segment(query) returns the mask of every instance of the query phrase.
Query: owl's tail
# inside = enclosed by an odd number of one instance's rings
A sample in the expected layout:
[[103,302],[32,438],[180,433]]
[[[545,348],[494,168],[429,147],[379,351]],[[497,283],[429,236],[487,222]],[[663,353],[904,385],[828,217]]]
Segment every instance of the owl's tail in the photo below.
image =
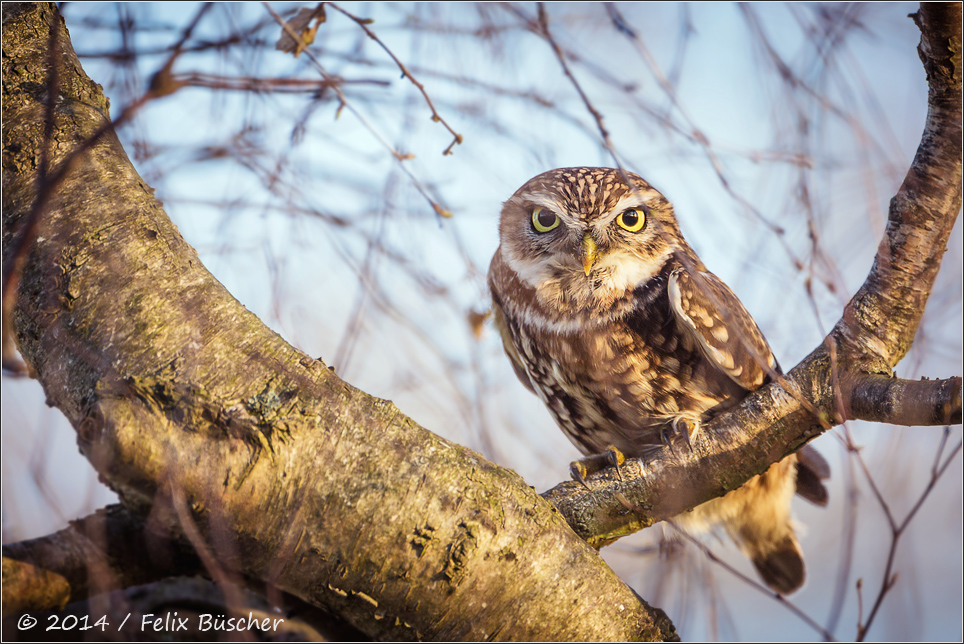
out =
[[823,507],[827,505],[829,497],[828,492],[822,481],[830,478],[830,469],[829,465],[822,455],[809,445],[805,445],[797,453],[796,488],[796,494],[816,505]]
[[796,487],[797,455],[792,454],[781,461],[772,465],[766,472],[751,479],[744,486],[724,497],[732,506],[733,512],[724,523],[727,531],[747,557],[751,560],[765,583],[774,590],[782,594],[792,593],[802,586],[806,576],[802,550],[796,537],[790,512],[790,504]]
[[794,535],[791,531],[782,540],[765,544],[771,549],[765,552],[754,553],[751,559],[758,572],[766,584],[774,590],[782,594],[789,594],[801,587],[805,579],[805,567],[801,549]]
[[704,531],[714,526],[723,527],[739,548],[753,563],[765,583],[776,592],[787,595],[800,588],[805,581],[806,573],[801,547],[796,537],[791,512],[791,502],[795,492],[817,505],[826,505],[828,496],[827,491],[822,482],[829,476],[829,465],[813,448],[808,446],[772,465],[766,472],[750,479],[747,483],[723,496],[696,507],[690,512],[675,517],[676,524],[693,531]]
[[[768,539],[756,538],[750,542],[744,541],[741,547],[746,551],[760,575],[770,588],[782,594],[788,594],[797,590],[805,581],[805,568],[801,548],[795,536],[788,516],[783,531],[771,534]],[[796,494],[819,506],[826,506],[828,501],[828,492],[822,481],[830,477],[829,463],[813,448],[807,445],[796,453],[795,484]],[[771,477],[775,469],[763,476]],[[784,473],[783,477],[788,478],[788,473]],[[789,458],[784,462],[791,462]]]

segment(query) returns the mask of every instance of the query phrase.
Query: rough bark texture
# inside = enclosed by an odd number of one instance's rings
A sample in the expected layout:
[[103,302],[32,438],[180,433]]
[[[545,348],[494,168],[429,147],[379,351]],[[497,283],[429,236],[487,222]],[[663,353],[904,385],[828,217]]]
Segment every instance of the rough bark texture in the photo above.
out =
[[[43,150],[47,148],[52,173],[105,122],[107,104],[73,55],[62,20],[50,5],[4,6],[4,270],[23,259],[11,316],[19,347],[48,396],[76,428],[80,448],[127,507],[188,538],[219,563],[340,614],[367,634],[383,638],[587,640],[664,639],[676,636],[666,617],[643,603],[567,525],[557,511],[514,474],[417,426],[387,401],[372,398],[340,380],[325,365],[292,348],[238,303],[204,268],[165,215],[110,130],[86,150],[48,197],[22,259],[13,250],[38,197]],[[46,63],[51,27],[59,34],[58,77],[49,142],[44,136],[49,75]]]
[[46,561],[38,566],[4,556],[2,563],[2,572],[4,596],[3,609],[4,618],[10,614],[32,610],[63,609],[68,602],[71,594],[71,588],[66,578],[58,572],[52,572],[51,569],[56,569],[56,562],[52,565]]

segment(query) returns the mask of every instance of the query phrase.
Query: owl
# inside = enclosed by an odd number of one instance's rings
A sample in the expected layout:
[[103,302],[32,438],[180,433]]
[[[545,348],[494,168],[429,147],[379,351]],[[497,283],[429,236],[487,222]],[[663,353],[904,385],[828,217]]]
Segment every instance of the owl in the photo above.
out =
[[[729,287],[709,272],[682,236],[670,202],[639,176],[618,169],[584,167],[555,169],[532,178],[504,203],[499,224],[500,240],[488,273],[495,322],[518,379],[544,402],[559,426],[587,458],[573,464],[574,478],[585,480],[586,464],[599,463],[601,454],[618,466],[620,459],[688,443],[701,426],[780,374],[780,367],[757,325]],[[795,491],[815,503],[825,505],[828,496],[820,480],[830,474],[825,460],[807,446],[721,498],[714,499],[674,519],[685,528],[700,531],[720,527],[730,535],[770,587],[784,595],[799,588],[805,579],[804,561],[790,518],[790,502]]]

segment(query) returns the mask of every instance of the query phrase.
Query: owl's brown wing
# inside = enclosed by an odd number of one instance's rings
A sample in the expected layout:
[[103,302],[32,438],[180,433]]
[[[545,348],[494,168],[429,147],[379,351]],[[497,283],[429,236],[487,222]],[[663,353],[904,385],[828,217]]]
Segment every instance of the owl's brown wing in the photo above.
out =
[[[682,267],[671,273],[669,284],[669,300],[676,319],[693,335],[707,358],[740,386],[751,391],[765,384],[770,370],[781,373],[779,366],[759,328],[735,294],[711,272],[699,272],[696,279]],[[808,444],[798,451],[795,483],[796,493],[816,505],[825,506],[828,501],[828,492],[822,481],[830,477],[830,468],[825,459]],[[758,561],[754,560],[764,577],[769,579]]]
[[751,392],[766,383],[769,371],[779,371],[778,364],[761,332],[748,312],[733,292],[712,273],[702,271],[692,274],[684,268],[678,268],[671,274],[668,285],[670,306],[681,327],[695,339],[706,358],[743,388]]

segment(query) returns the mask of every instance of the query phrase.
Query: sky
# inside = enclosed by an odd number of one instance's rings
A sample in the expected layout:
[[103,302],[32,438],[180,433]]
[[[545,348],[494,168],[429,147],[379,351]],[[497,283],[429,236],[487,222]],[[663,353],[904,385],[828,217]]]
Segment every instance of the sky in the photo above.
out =
[[[372,18],[370,39],[350,17],[330,7],[310,52],[296,58],[273,48],[281,30],[264,4],[216,4],[203,15],[173,71],[190,85],[145,107],[119,133],[129,155],[205,265],[241,302],[296,347],[333,365],[340,376],[369,393],[391,400],[424,427],[480,452],[543,490],[568,477],[568,462],[578,456],[538,401],[516,381],[491,325],[477,333],[471,321],[490,307],[484,275],[497,244],[500,204],[531,176],[558,166],[622,164],[646,178],[673,202],[684,235],[707,265],[734,290],[760,325],[785,370],[819,344],[869,271],[886,220],[887,206],[916,150],[926,113],[926,81],[915,49],[920,35],[910,18],[913,4],[618,4],[625,31],[602,4],[548,4],[549,27],[579,88],[566,75],[549,42],[533,31],[536,5],[338,4],[353,16]],[[855,582],[862,577],[865,606],[876,594],[891,538],[885,512],[857,459],[844,448],[844,431],[852,436],[887,508],[901,521],[924,491],[941,441],[941,429],[849,423],[812,443],[832,464],[831,503],[825,510],[795,502],[810,581],[791,601],[841,639],[853,639],[859,610]],[[57,410],[46,408],[38,383],[3,377],[3,541],[46,534],[114,499],[76,450],[72,430]],[[664,529],[654,528],[603,550],[603,555],[642,596],[669,611],[685,639],[811,640],[820,636],[796,616],[694,552],[670,561],[653,553]],[[895,563],[901,575],[869,637],[882,640],[957,640],[961,639],[962,477],[959,455],[901,537]],[[73,4],[64,9],[70,35],[87,73],[106,89],[114,115],[143,92],[199,9],[194,3]],[[904,378],[962,375],[962,234],[959,220],[914,346],[896,370]],[[343,108],[333,91],[237,91],[210,87],[255,78],[317,81],[327,75],[342,78]],[[751,567],[727,541],[710,536],[705,542],[752,577]],[[607,150],[580,90],[601,117],[613,149]],[[245,35],[226,47],[206,47],[233,32]],[[429,100],[401,72],[392,55],[422,84]],[[446,124],[463,137],[449,155],[442,155],[454,139]],[[284,16],[301,5],[270,4]],[[957,426],[947,440],[952,447],[962,439]]]

